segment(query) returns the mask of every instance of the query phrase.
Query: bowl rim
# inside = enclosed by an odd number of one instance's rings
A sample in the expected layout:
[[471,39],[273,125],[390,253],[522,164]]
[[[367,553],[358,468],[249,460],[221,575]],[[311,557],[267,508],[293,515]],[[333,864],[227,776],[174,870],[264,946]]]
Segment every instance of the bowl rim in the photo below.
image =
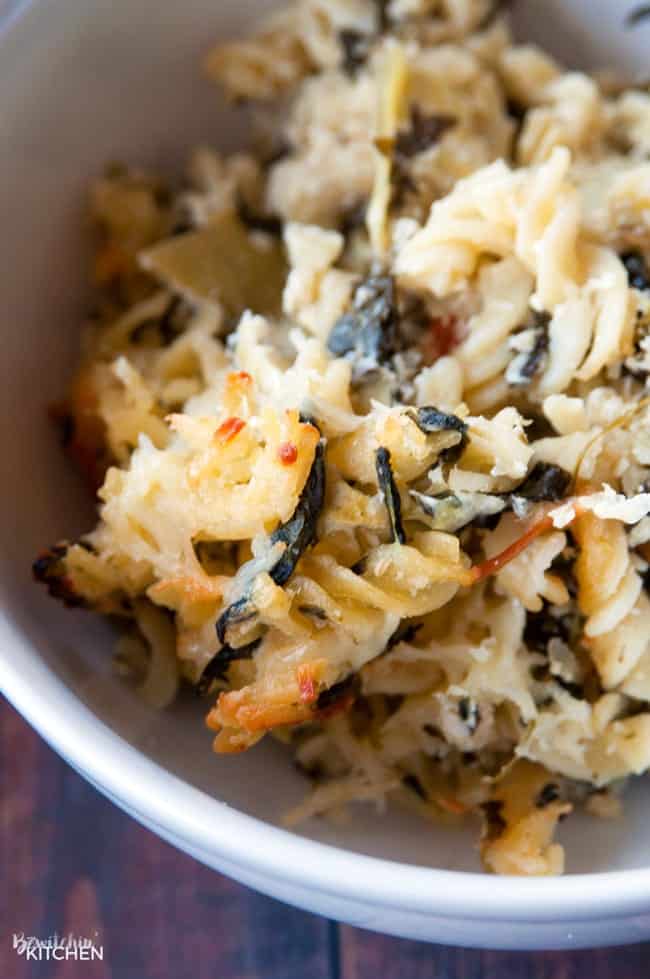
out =
[[[282,829],[233,808],[190,785],[144,755],[97,717],[41,658],[37,643],[31,643],[3,607],[0,611],[0,687],[6,698],[55,751],[107,796],[178,847],[185,847],[201,860],[295,886],[312,893],[361,902],[383,910],[407,911],[449,919],[503,922],[552,923],[564,918],[569,922],[600,918],[621,918],[650,909],[650,867],[548,878],[495,877],[487,874],[431,868],[369,856],[316,841]],[[0,16],[0,41],[5,42],[12,27],[40,5],[36,0],[15,0]]]
[[624,917],[650,908],[650,868],[539,878],[497,877],[481,873],[437,869],[368,856],[306,838],[239,811],[183,781],[136,749],[96,716],[41,658],[37,649],[3,610],[0,616],[0,657],[3,694],[51,747],[112,800],[177,845],[186,848],[204,862],[233,867],[312,892],[369,904],[373,907],[470,920],[547,922],[586,920],[595,917]]

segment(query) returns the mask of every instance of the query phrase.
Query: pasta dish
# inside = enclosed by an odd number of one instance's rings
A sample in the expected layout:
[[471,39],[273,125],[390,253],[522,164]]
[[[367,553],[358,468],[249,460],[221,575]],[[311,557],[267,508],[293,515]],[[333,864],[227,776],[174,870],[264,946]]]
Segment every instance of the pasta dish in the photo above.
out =
[[119,624],[115,664],[153,705],[164,708],[184,682],[203,696],[216,752],[241,752],[270,733],[285,741],[312,788],[288,822],[337,812],[349,803],[394,801],[437,821],[479,818],[482,863],[490,872],[533,875],[561,873],[565,854],[554,836],[558,822],[581,806],[602,817],[617,815],[624,780],[650,767],[650,397],[650,95],[613,77],[567,71],[537,47],[513,43],[503,5],[486,0],[298,0],[268,18],[251,38],[220,43],[208,54],[204,69],[250,118],[250,147],[228,156],[202,146],[193,153],[182,182],[114,163],[91,185],[90,208],[96,232],[93,309],[84,326],[80,366],[63,400],[52,409],[70,457],[98,498],[98,525],[78,540],[59,542],[35,561],[35,576],[66,604],[96,610]]

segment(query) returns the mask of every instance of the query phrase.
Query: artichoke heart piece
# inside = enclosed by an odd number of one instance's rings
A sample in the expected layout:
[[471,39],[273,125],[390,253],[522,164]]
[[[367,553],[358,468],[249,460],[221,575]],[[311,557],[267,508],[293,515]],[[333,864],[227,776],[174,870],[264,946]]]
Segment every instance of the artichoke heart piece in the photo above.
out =
[[366,212],[366,223],[369,236],[375,253],[382,256],[389,246],[388,212],[390,207],[392,159],[395,138],[405,111],[405,98],[408,81],[408,63],[404,46],[394,41],[386,44],[381,57],[378,81],[378,101],[375,146],[375,175],[373,188]]
[[249,233],[236,214],[223,214],[206,227],[164,240],[139,254],[139,260],[143,268],[174,290],[193,302],[220,302],[230,314],[237,315],[249,308],[256,312],[270,314],[279,312],[287,268],[282,244],[268,237]]

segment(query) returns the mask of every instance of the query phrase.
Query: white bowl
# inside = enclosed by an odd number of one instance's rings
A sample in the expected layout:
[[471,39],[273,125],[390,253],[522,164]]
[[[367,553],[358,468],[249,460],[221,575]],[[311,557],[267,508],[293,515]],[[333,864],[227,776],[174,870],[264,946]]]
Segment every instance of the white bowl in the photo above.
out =
[[[531,948],[608,944],[646,939],[650,934],[650,832],[647,827],[648,786],[639,782],[631,790],[623,821],[610,824],[579,816],[565,824],[569,874],[559,879],[492,878],[478,873],[474,827],[455,832],[437,829],[395,811],[381,817],[365,809],[346,827],[315,823],[298,835],[276,828],[283,809],[299,800],[305,786],[280,746],[267,742],[240,758],[215,757],[201,720],[202,706],[188,699],[167,713],[152,713],[110,673],[111,638],[107,628],[88,614],[63,610],[30,581],[30,561],[42,546],[89,527],[93,514],[63,459],[45,415],[45,405],[60,394],[75,356],[88,258],[82,232],[82,202],[87,179],[114,158],[178,167],[188,148],[198,141],[233,147],[239,138],[235,118],[199,74],[198,58],[212,38],[242,29],[260,14],[260,0],[185,0],[180,4],[148,0],[53,0],[12,6],[0,34],[0,214],[0,294],[2,298],[3,344],[0,408],[2,451],[0,676],[5,694],[52,746],[106,795],[157,833],[210,866],[277,898],[366,928],[445,943],[489,947]],[[650,27],[622,30],[623,5],[605,0],[554,0],[541,7],[532,0],[522,14],[533,16],[533,31],[561,44],[575,63],[612,58],[642,68]]]

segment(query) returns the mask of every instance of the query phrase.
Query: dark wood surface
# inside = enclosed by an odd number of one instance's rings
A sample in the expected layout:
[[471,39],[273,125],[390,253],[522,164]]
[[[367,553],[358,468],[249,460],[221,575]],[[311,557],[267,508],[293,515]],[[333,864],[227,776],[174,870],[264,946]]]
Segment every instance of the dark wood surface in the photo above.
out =
[[[650,974],[650,944],[625,948],[563,953],[512,953],[468,951],[389,938],[332,923],[259,895],[206,868],[157,838],[114,807],[56,756],[4,700],[0,705],[0,975],[4,979],[380,979],[646,979]],[[12,947],[13,932],[45,938],[55,933],[97,936],[104,947],[104,962],[34,962],[18,956]]]

